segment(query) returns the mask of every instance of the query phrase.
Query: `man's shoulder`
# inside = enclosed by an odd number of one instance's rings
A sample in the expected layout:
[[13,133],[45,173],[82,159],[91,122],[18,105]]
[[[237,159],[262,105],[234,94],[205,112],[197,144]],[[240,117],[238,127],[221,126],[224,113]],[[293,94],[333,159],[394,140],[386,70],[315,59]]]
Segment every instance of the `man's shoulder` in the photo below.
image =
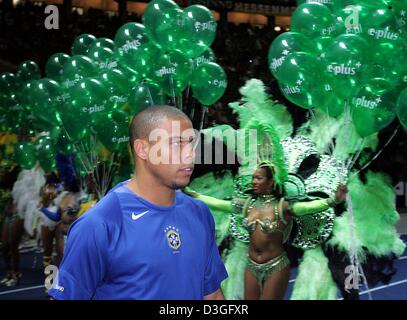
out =
[[181,191],[177,191],[177,197],[181,197],[180,198],[185,205],[191,207],[191,211],[195,212],[199,212],[201,217],[205,219],[213,219],[213,217],[211,212],[207,204],[200,200],[192,197],[191,196],[186,194]]
[[182,201],[179,202],[186,204],[184,205],[200,207],[199,208],[202,210],[206,211],[207,209],[209,210],[207,205],[202,201],[198,199],[194,198],[187,194],[186,194],[180,190],[177,190],[176,193],[177,198]]
[[93,225],[93,226],[100,225],[110,225],[115,221],[119,221],[121,216],[121,210],[120,203],[115,193],[111,192],[106,195],[91,208],[87,211],[74,222],[74,224]]

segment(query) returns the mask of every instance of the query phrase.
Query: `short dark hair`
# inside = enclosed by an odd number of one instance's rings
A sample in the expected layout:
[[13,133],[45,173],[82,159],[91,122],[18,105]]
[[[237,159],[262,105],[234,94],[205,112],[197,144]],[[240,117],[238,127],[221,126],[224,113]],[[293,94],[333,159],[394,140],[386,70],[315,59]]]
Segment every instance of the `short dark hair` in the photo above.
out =
[[133,147],[135,139],[140,139],[147,138],[152,130],[156,128],[162,120],[167,119],[175,119],[191,121],[187,115],[183,112],[175,107],[164,105],[158,105],[156,106],[148,107],[135,115],[132,120],[129,129],[130,144],[133,155],[134,155],[134,151]]

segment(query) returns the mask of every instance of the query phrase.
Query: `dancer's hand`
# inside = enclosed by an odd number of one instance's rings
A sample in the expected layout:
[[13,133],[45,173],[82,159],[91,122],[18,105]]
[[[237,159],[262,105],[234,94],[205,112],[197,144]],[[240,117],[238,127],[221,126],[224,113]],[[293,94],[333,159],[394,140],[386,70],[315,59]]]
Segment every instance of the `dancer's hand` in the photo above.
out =
[[195,198],[197,198],[200,194],[197,192],[188,187],[184,187],[183,189],[182,187],[182,191],[187,194]]
[[346,199],[346,195],[347,197],[348,190],[346,186],[347,185],[340,184],[337,189],[335,195],[335,202],[338,204],[344,202]]

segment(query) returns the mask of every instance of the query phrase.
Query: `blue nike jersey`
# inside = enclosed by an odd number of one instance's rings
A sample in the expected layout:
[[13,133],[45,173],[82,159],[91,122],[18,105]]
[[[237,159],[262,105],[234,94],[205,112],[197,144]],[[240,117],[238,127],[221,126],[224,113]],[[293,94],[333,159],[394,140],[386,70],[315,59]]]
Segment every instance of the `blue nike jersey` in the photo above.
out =
[[158,206],[138,196],[128,188],[125,181],[114,188],[92,208],[72,224],[69,230],[64,256],[58,272],[49,293],[54,299],[148,299],[163,300],[181,299],[190,300],[201,299],[206,295],[213,293],[219,288],[222,281],[229,276],[220,257],[215,238],[214,220],[206,204],[177,191],[174,206]]

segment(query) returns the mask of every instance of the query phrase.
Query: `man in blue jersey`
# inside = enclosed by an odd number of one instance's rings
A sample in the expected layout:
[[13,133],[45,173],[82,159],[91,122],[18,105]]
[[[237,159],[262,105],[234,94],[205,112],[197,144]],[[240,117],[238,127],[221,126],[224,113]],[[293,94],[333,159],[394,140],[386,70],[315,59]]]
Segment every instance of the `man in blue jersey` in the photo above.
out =
[[130,129],[130,141],[135,161],[135,173],[133,178],[116,186],[92,208],[71,225],[69,233],[63,261],[49,294],[55,299],[225,299],[219,285],[228,275],[219,254],[215,239],[214,220],[207,206],[202,202],[192,198],[177,190],[188,185],[192,173],[197,136],[188,117],[178,109],[167,106],[156,106],[144,110],[136,115],[132,121]]

